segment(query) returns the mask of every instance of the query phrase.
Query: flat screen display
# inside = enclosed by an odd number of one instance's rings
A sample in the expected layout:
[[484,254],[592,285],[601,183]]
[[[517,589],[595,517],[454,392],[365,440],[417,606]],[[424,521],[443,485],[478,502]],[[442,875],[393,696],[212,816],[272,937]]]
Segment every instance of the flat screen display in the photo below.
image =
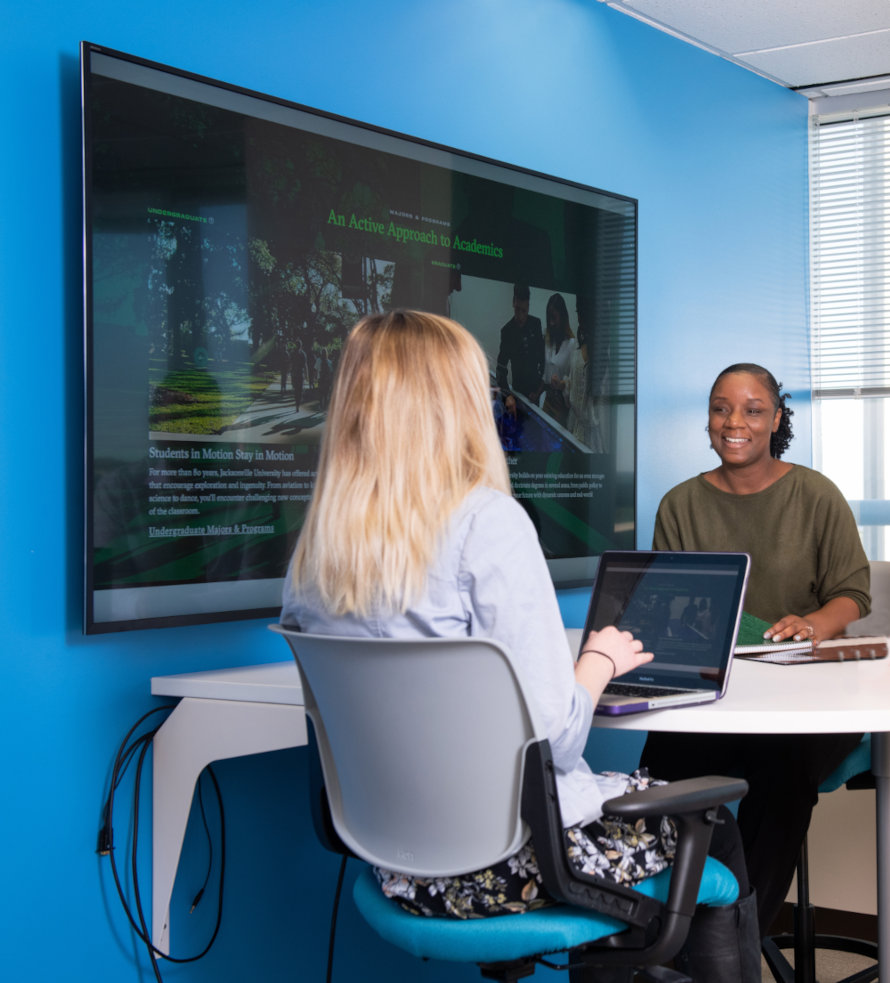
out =
[[[590,583],[601,551],[635,546],[635,410],[637,203],[629,199],[370,126],[86,43],[81,48],[83,94],[86,450],[85,631],[96,632],[248,617],[273,617],[279,609],[282,579],[311,494],[333,375],[345,336],[358,318],[369,312],[407,306],[452,316],[475,334],[489,359],[495,416],[517,496],[532,517],[556,584]],[[553,340],[568,326],[571,335],[548,362],[543,337]]]

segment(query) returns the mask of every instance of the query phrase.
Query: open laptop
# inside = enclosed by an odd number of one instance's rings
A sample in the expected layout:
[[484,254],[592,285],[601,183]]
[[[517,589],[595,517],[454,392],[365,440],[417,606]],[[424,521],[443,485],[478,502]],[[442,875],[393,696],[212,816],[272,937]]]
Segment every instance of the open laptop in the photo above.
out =
[[612,681],[606,688],[595,712],[614,715],[715,701],[725,693],[751,564],[748,554],[638,551],[607,551],[600,557],[581,646],[590,631],[613,625],[632,632],[654,656],[653,661]]

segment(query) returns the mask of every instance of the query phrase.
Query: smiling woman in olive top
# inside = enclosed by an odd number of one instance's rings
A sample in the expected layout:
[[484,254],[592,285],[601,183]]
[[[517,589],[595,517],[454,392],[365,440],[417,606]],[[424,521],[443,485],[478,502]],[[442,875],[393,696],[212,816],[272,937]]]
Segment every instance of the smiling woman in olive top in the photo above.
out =
[[710,395],[708,431],[711,443],[721,462],[717,468],[687,481],[668,492],[659,507],[653,543],[656,549],[742,550],[752,555],[752,574],[745,605],[747,611],[771,623],[769,634],[775,641],[812,637],[817,641],[840,634],[848,624],[869,612],[869,568],[850,508],[835,485],[816,471],[780,460],[792,440],[791,413],[772,375],[762,368],[747,363],[724,370],[715,382]]
[[[870,610],[869,567],[851,510],[835,485],[816,471],[780,460],[793,436],[786,399],[773,375],[761,366],[742,362],[722,371],[711,389],[707,431],[720,463],[715,469],[687,480],[666,493],[658,509],[653,542],[655,550],[747,551],[753,560],[744,610],[769,624],[765,637],[778,641],[832,638]],[[766,934],[784,902],[821,782],[857,744],[861,735],[709,735],[705,741],[697,735],[651,733],[640,760],[652,773],[672,779],[711,772],[740,774],[749,781],[750,791],[741,804],[738,816],[751,881],[757,891],[761,934]]]

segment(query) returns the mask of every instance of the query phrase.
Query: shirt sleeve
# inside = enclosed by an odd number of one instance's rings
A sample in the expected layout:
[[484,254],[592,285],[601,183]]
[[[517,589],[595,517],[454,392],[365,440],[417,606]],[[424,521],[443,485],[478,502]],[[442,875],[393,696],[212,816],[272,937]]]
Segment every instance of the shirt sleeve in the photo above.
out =
[[555,766],[561,772],[571,772],[582,758],[591,724],[593,708],[589,693],[574,680],[574,657],[570,651],[555,592],[532,522],[517,501],[499,494],[489,498],[473,516],[461,547],[460,586],[471,635],[491,638],[502,644],[511,656],[549,740]]
[[825,513],[820,516],[820,503],[816,503],[814,510],[814,524],[822,533],[817,560],[816,579],[814,590],[821,606],[838,597],[848,597],[855,601],[863,618],[871,610],[870,585],[870,567],[857,529],[855,517],[839,489],[824,476],[818,475],[823,486],[821,498]]

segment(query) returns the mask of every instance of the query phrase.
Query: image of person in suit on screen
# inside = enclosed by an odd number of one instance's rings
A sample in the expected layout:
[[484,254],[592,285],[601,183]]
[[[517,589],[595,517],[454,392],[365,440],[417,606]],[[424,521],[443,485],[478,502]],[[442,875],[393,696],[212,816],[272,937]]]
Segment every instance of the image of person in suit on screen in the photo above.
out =
[[[544,338],[540,319],[529,314],[530,292],[528,284],[516,283],[513,292],[513,316],[501,330],[496,372],[498,386],[503,390],[510,389],[520,393],[536,405],[541,393],[544,364]],[[510,371],[510,379],[508,384],[508,367]]]

